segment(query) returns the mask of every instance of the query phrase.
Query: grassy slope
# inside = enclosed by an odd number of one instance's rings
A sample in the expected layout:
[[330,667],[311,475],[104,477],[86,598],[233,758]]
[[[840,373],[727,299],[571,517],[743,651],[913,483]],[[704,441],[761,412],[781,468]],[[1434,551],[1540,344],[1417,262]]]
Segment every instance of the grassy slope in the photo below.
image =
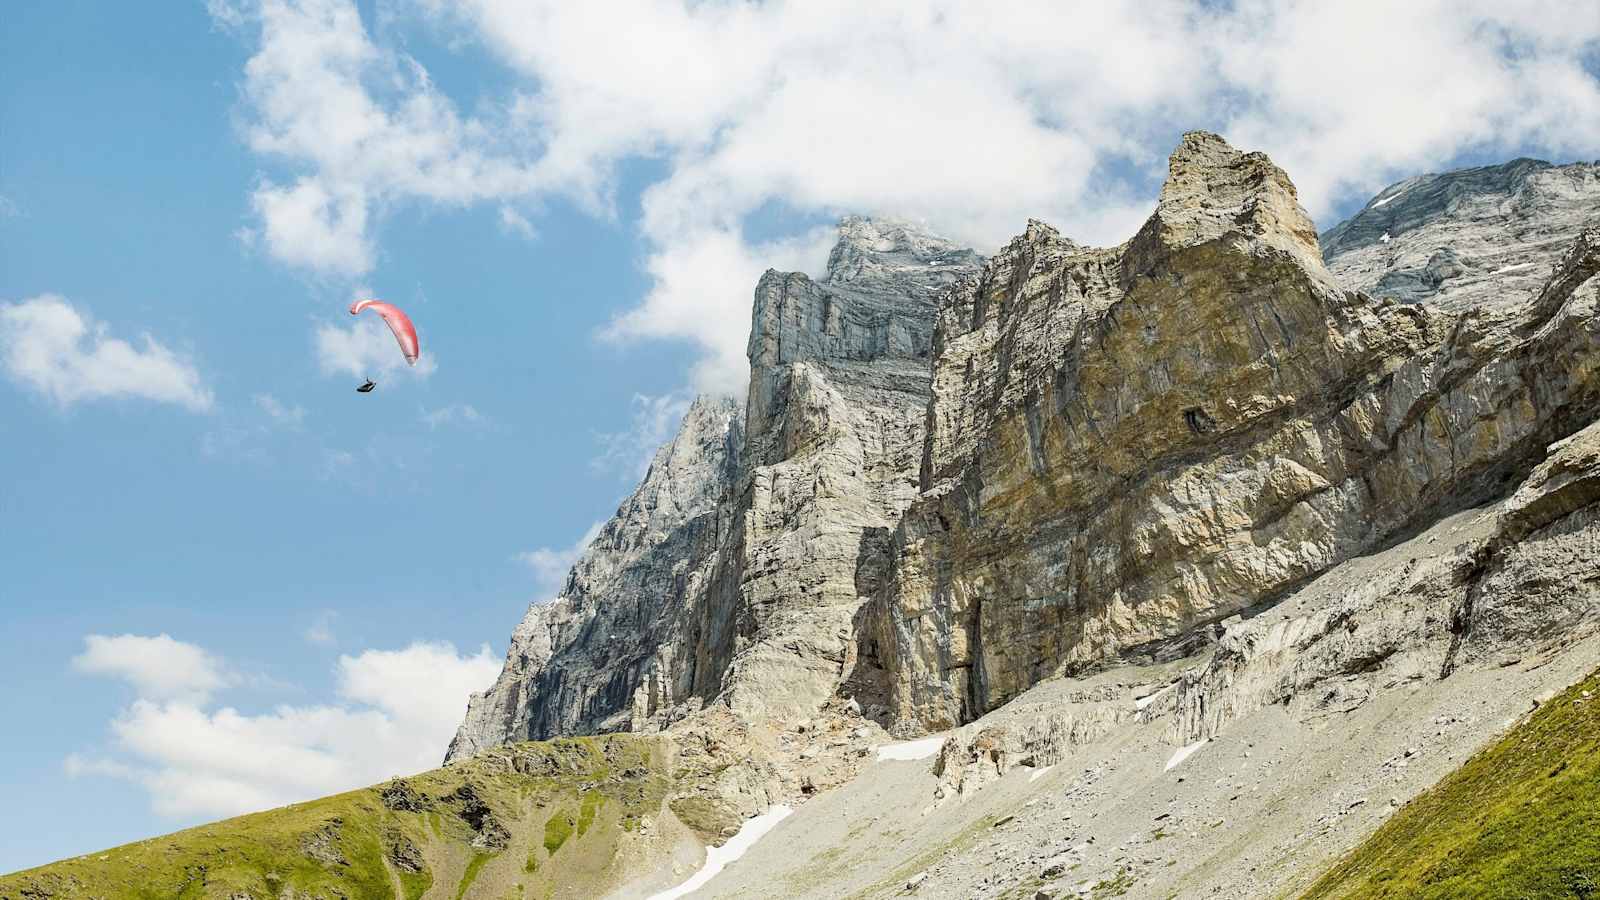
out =
[[1415,799],[1325,874],[1305,893],[1304,898],[1575,898],[1600,900],[1600,674],[1599,670],[1540,708],[1536,713],[1426,793]]
[[[489,756],[382,785],[224,821],[0,877],[0,900],[59,898],[277,898],[284,896],[367,898],[530,898],[586,896],[616,874],[610,866],[619,844],[643,816],[656,814],[668,787],[660,747],[654,741],[618,735],[515,745]],[[546,824],[553,819],[575,823],[567,838],[550,848]]]

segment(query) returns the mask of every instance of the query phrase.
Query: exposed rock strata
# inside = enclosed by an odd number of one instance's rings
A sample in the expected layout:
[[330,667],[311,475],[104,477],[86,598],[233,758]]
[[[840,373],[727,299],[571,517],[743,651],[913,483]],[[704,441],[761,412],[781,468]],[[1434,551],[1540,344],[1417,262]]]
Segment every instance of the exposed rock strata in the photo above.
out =
[[[893,570],[874,604],[866,661],[892,684],[885,701],[899,732],[946,728],[995,708],[1042,678],[1104,664],[1120,656],[1177,654],[1197,626],[1274,602],[1315,575],[1441,514],[1501,493],[1538,462],[1546,445],[1592,420],[1600,408],[1600,327],[1592,313],[1593,284],[1573,285],[1582,274],[1556,272],[1543,301],[1455,314],[1429,306],[1409,306],[1342,289],[1320,262],[1315,235],[1287,177],[1262,155],[1238,153],[1213,135],[1190,134],[1172,157],[1171,174],[1155,215],[1129,243],[1111,250],[1081,248],[1037,223],[943,300],[935,342],[934,387],[919,498],[903,518],[893,540]],[[1562,265],[1581,268],[1588,255],[1574,251]]]
[[1521,303],[1537,293],[1579,230],[1600,218],[1600,162],[1555,166],[1539,160],[1519,159],[1504,164],[1415,177],[1387,187],[1353,217],[1322,234],[1322,249],[1329,268],[1347,287],[1408,302],[1425,302],[1456,311]]
[[684,611],[697,608],[708,589],[718,547],[729,532],[726,493],[733,480],[742,441],[742,408],[730,399],[698,398],[689,409],[676,437],[659,451],[642,483],[604,526],[572,570],[557,600],[535,603],[513,633],[504,670],[489,691],[475,695],[446,759],[467,757],[485,748],[522,740],[626,729],[632,722],[636,693],[687,695],[694,676],[674,653],[683,643]]
[[[451,755],[514,739],[601,730],[672,730],[729,781],[716,800],[725,814],[839,778],[859,763],[844,737],[818,744],[797,724],[819,713],[833,735],[857,733],[861,713],[907,735],[969,723],[1051,675],[1087,673],[1123,662],[1161,663],[1217,649],[1212,668],[1138,707],[1140,720],[1177,712],[1174,736],[1196,737],[1272,691],[1219,689],[1237,644],[1272,620],[1258,615],[1347,561],[1381,550],[1451,513],[1507,494],[1545,459],[1546,447],[1593,421],[1600,410],[1600,325],[1595,314],[1599,240],[1578,221],[1593,168],[1522,164],[1405,183],[1329,234],[1327,258],[1287,176],[1262,154],[1237,152],[1215,135],[1192,133],[1175,152],[1157,212],[1119,248],[1084,248],[1037,221],[988,262],[907,226],[847,219],[823,279],[769,271],[756,290],[747,406],[701,400],[645,481],[576,568],[560,600],[529,610],[496,688],[475,700]],[[1387,654],[1432,678],[1543,621],[1587,627],[1589,601],[1535,591],[1536,574],[1509,575],[1542,513],[1585,505],[1589,482],[1556,465],[1545,491],[1452,561],[1431,563],[1437,597],[1371,612],[1397,636],[1432,629],[1429,639]],[[1121,726],[1134,714],[1121,702],[1039,712],[983,739],[963,731],[946,748],[947,787],[958,794],[984,781],[984,754],[1041,761]],[[1463,234],[1457,253],[1500,268],[1391,299],[1351,290],[1344,278],[1382,280],[1362,257],[1376,243],[1390,250]],[[1318,685],[1371,655],[1351,642],[1328,642],[1338,624],[1329,614],[1266,640],[1304,649]],[[1450,590],[1496,577],[1521,578],[1510,593],[1541,608],[1495,612],[1497,600]],[[1416,586],[1399,569],[1373,577],[1370,600]],[[1525,285],[1500,256],[1522,252],[1545,275]]]
[[936,292],[977,267],[976,254],[902,223],[847,217],[822,279],[769,270],[756,288],[748,411],[732,400],[699,398],[640,486],[589,546],[555,602],[535,604],[514,634],[505,669],[489,692],[475,696],[447,759],[510,741],[609,730],[653,731],[680,720],[714,699],[750,718],[790,722],[814,713],[834,692],[853,646],[853,619],[863,600],[857,565],[915,495]]

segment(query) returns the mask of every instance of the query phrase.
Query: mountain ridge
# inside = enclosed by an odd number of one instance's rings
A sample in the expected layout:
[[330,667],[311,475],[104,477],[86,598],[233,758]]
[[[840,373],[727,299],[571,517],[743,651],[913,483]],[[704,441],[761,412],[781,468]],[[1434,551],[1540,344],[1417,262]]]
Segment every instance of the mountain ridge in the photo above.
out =
[[[1600,188],[1590,163],[1561,167],[1521,162],[1399,182],[1321,238],[1283,169],[1208,132],[1189,132],[1172,155],[1160,201],[1140,231],[1115,248],[1084,247],[1037,220],[988,260],[905,223],[846,217],[824,276],[768,271],[754,290],[747,399],[701,398],[567,578],[557,599],[528,609],[495,686],[473,697],[444,773],[523,753],[521,741],[584,732],[634,732],[596,740],[661,741],[656,820],[713,842],[777,803],[799,806],[758,848],[704,887],[706,896],[757,896],[782,883],[793,896],[1169,896],[1173,891],[1257,897],[1297,890],[1526,708],[1527,694],[1557,689],[1592,670],[1600,622],[1600,222],[1583,213]],[[1444,246],[1454,247],[1461,274],[1418,276]],[[892,738],[931,735],[925,749],[882,752]]]

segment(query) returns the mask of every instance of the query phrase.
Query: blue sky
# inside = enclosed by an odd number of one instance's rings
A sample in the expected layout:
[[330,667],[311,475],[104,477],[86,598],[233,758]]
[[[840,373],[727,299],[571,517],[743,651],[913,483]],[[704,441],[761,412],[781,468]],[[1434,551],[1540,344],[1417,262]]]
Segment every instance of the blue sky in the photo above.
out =
[[[0,714],[11,726],[0,752],[0,786],[19,813],[0,826],[0,872],[387,775],[327,762],[343,753],[398,767],[438,758],[470,685],[486,686],[527,603],[550,595],[580,536],[611,512],[692,391],[738,389],[751,286],[765,266],[816,269],[834,216],[855,211],[913,217],[988,251],[1035,214],[1091,241],[1121,240],[1150,208],[1168,150],[1185,127],[1209,127],[1284,164],[1324,227],[1392,180],[1429,169],[1529,154],[1561,159],[1600,157],[1599,16],[1534,16],[1501,3],[1477,19],[1423,3],[1412,14],[1288,12],[1170,2],[1169,16],[1111,4],[1104,19],[995,31],[997,19],[967,5],[849,18],[825,6],[640,3],[629,15],[592,19],[566,5],[302,0],[156,4],[14,3],[0,32],[0,324],[0,515]],[[422,333],[422,372],[393,369],[399,352],[352,325],[344,307],[366,292],[408,308]],[[1422,64],[1367,52],[1377,25],[1408,40]],[[381,384],[372,395],[353,393],[367,367]],[[61,338],[65,314],[87,330]]]

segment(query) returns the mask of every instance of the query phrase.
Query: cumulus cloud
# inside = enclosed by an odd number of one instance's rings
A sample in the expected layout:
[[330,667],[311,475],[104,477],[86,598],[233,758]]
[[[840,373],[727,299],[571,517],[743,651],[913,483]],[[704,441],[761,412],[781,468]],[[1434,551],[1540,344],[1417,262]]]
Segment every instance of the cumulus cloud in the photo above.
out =
[[94,634],[85,636],[85,650],[72,660],[73,667],[80,672],[118,677],[131,683],[141,696],[161,700],[175,699],[201,702],[230,682],[220,661],[197,645],[176,640],[165,633],[152,637],[129,634],[110,636]]
[[199,413],[213,408],[213,393],[201,386],[201,377],[193,364],[144,333],[138,346],[110,335],[109,326],[99,323],[60,296],[46,294],[11,304],[0,304],[0,362],[11,379],[46,396],[63,407],[88,399],[131,397],[176,404]]
[[565,548],[542,547],[517,554],[515,559],[530,567],[535,574],[537,585],[542,592],[553,596],[561,587],[569,571],[600,532],[604,523],[596,522],[572,545]]
[[[114,750],[103,755],[70,755],[63,763],[68,774],[125,778],[144,785],[158,814],[186,817],[234,815],[313,798],[436,767],[463,713],[468,695],[490,684],[501,667],[486,645],[468,656],[447,643],[416,642],[400,650],[372,650],[339,658],[336,670],[338,698],[335,702],[299,706],[283,705],[257,714],[211,703],[206,694],[175,694],[165,680],[149,681],[141,664],[90,670],[128,678],[140,695],[110,723]],[[129,635],[117,640],[157,642],[171,638],[141,638]]]
[[376,256],[369,231],[376,210],[411,198],[457,204],[527,193],[537,184],[523,158],[528,150],[510,140],[503,122],[463,116],[434,86],[426,71],[403,53],[373,44],[351,0],[260,0],[256,2],[211,3],[213,17],[227,29],[253,35],[257,49],[246,65],[243,88],[251,115],[243,127],[246,143],[265,158],[282,161],[300,173],[287,180],[263,179],[251,199],[267,249],[283,262],[330,275],[358,276],[372,269]]
[[[514,86],[469,118],[456,111],[412,58],[372,41],[349,0],[265,0],[252,7],[261,39],[245,75],[251,145],[313,184],[289,230],[325,239],[353,272],[371,264],[372,211],[406,201],[523,203],[558,194],[599,215],[615,215],[620,165],[647,159],[661,175],[644,190],[640,221],[653,285],[638,307],[611,323],[611,338],[688,340],[705,351],[692,379],[701,388],[743,389],[743,347],[752,277],[768,264],[803,268],[817,256],[805,233],[770,234],[772,210],[803,224],[846,211],[907,217],[987,251],[1021,229],[1027,216],[1046,218],[1080,239],[1109,244],[1128,237],[1148,210],[1178,130],[1205,127],[1270,154],[1296,178],[1307,206],[1318,217],[1397,178],[1444,167],[1466,154],[1589,154],[1600,142],[1600,87],[1592,67],[1600,46],[1600,21],[1588,0],[1281,3],[1268,0],[1114,0],[1089,6],[1033,0],[865,4],[818,0],[746,4],[645,0],[603,5],[533,0],[413,0],[396,14],[418,11],[463,52],[485,52],[512,73]],[[286,245],[277,255],[312,268],[337,268]]]

